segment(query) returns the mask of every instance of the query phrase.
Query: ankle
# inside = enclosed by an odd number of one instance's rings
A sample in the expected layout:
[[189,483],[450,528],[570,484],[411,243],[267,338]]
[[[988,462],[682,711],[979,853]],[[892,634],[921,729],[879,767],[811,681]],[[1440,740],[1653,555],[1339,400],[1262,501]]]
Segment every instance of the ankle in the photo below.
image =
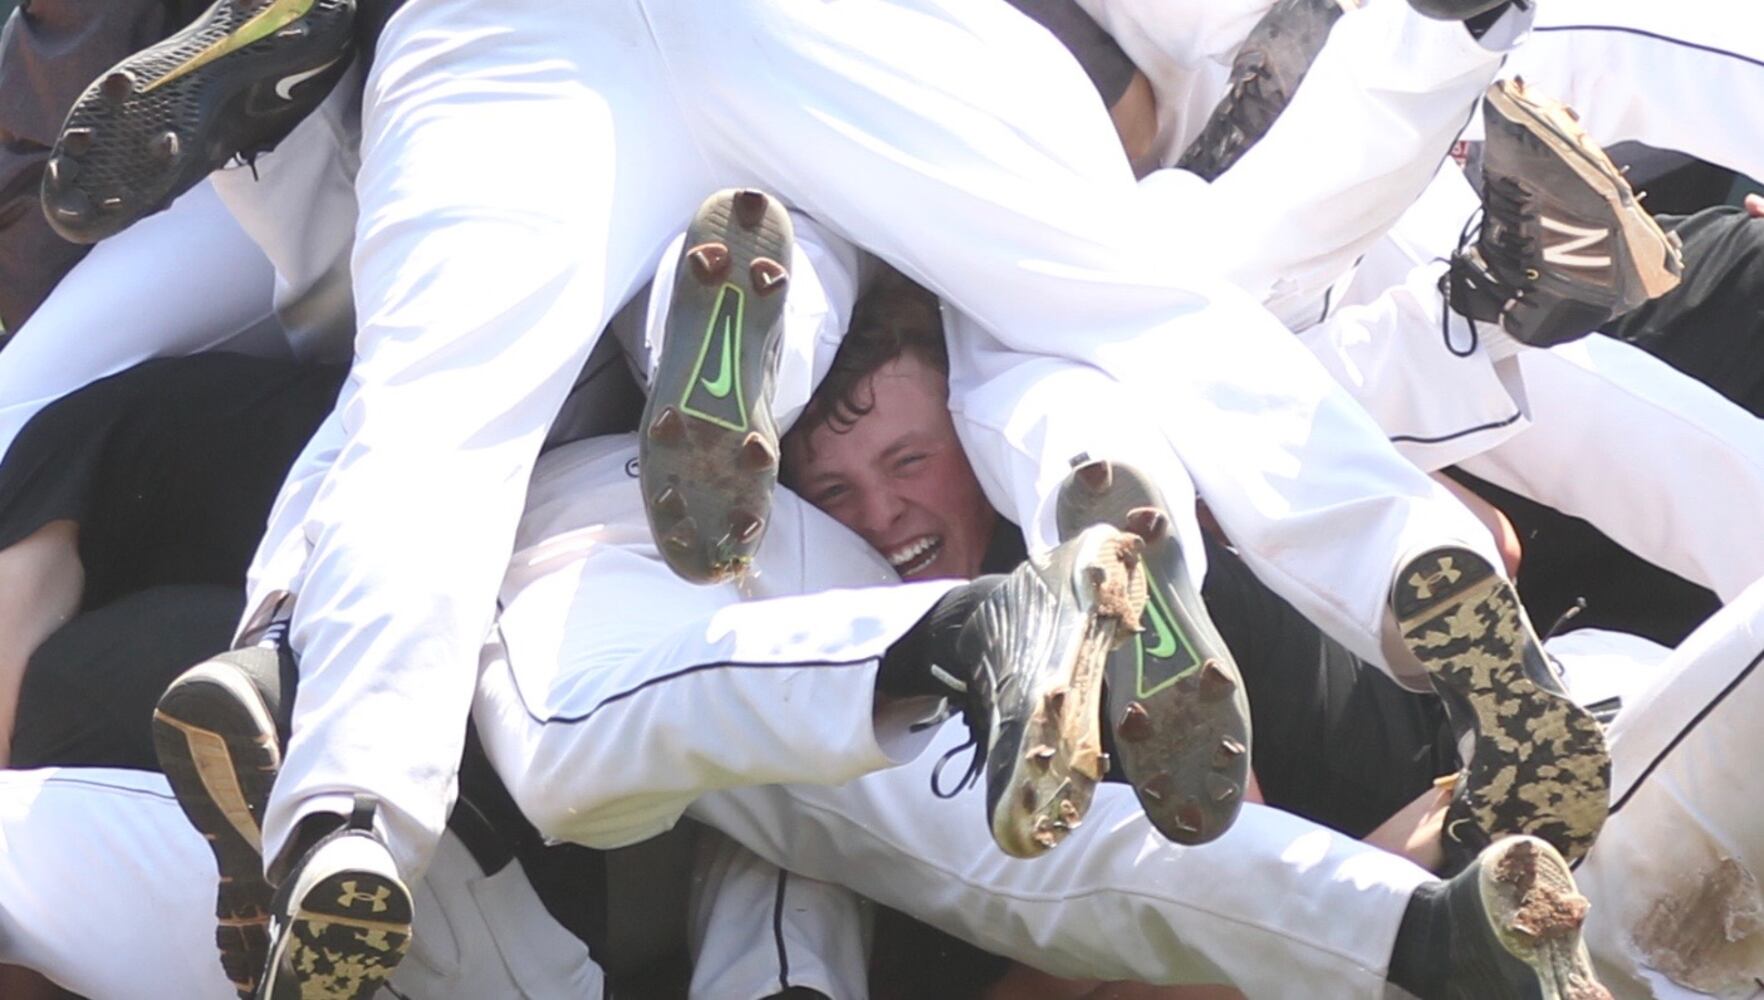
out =
[[957,640],[964,625],[983,600],[1005,580],[1004,575],[988,575],[947,590],[920,619],[890,646],[882,658],[877,677],[877,688],[880,693],[893,697],[947,697],[962,692],[950,682],[966,686],[975,668],[957,649]]
[[346,818],[339,814],[328,812],[315,812],[301,819],[277,856],[268,868],[268,879],[272,885],[280,885],[291,872],[317,843],[346,824]]

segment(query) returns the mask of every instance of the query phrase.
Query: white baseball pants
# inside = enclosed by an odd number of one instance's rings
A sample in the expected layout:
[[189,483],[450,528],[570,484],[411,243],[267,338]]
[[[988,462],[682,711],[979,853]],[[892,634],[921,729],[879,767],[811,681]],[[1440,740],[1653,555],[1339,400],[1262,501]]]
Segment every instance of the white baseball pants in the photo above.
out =
[[[143,997],[232,1000],[236,993],[222,971],[214,943],[214,858],[177,804],[161,775],[103,768],[0,772],[0,961],[37,970],[67,989],[94,1000],[138,1000]],[[428,1000],[521,997],[537,1000],[583,1000],[602,996],[603,976],[584,945],[550,918],[517,861],[488,877],[458,841],[445,836],[424,881],[414,885],[416,923],[411,952],[391,981],[398,995]]]
[[931,737],[910,727],[936,710],[935,699],[879,702],[874,692],[879,659],[955,581],[898,585],[884,563],[846,529],[781,490],[758,559],[761,569],[748,581],[700,587],[677,578],[655,554],[636,477],[636,436],[621,435],[563,445],[540,460],[491,639],[485,646],[474,716],[486,752],[522,810],[545,837],[608,849],[638,842],[671,828],[691,801],[704,792],[740,784],[784,782],[837,783],[913,758]]
[[[343,809],[354,791],[377,793],[392,848],[407,872],[419,869],[445,815],[474,668],[512,542],[524,484],[545,429],[601,325],[652,269],[656,255],[707,190],[738,183],[770,189],[927,283],[1014,348],[1091,362],[1159,395],[1158,422],[1214,509],[1240,538],[1261,543],[1288,589],[1308,590],[1362,636],[1381,620],[1389,567],[1419,545],[1458,540],[1491,549],[1482,527],[1393,451],[1374,426],[1271,316],[1199,265],[1205,246],[1173,247],[1166,220],[1185,218],[1199,188],[1136,186],[1093,89],[1069,55],[1041,28],[995,0],[727,0],[714,15],[688,0],[615,0],[584,10],[543,0],[412,0],[389,21],[365,89],[355,272],[358,359],[338,403],[345,438],[300,522],[297,543],[309,548],[298,578],[269,583],[299,592],[292,639],[301,656],[302,688],[285,770],[265,820],[266,847],[273,853],[301,813]],[[1350,575],[1350,550],[1381,571]]]

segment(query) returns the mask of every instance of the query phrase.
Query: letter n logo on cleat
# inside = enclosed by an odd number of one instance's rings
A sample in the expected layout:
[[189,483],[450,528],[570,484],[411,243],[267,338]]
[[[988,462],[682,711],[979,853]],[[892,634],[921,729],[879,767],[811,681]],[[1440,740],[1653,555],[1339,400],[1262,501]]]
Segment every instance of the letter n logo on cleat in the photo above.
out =
[[737,432],[748,430],[748,421],[739,371],[744,323],[745,293],[735,285],[726,283],[721,286],[703,337],[696,363],[680,404],[681,410],[695,417]]
[[1573,267],[1589,269],[1601,269],[1611,266],[1613,260],[1607,253],[1582,253],[1599,247],[1610,237],[1610,230],[1598,227],[1582,227],[1569,224],[1547,217],[1540,217],[1540,224],[1544,230],[1568,238],[1544,247],[1542,256],[1545,262],[1564,267]]
[[1135,637],[1137,697],[1143,699],[1159,692],[1173,684],[1182,676],[1197,667],[1200,661],[1188,639],[1177,626],[1175,617],[1165,602],[1162,586],[1148,572],[1147,577],[1148,598],[1143,616],[1144,632]]

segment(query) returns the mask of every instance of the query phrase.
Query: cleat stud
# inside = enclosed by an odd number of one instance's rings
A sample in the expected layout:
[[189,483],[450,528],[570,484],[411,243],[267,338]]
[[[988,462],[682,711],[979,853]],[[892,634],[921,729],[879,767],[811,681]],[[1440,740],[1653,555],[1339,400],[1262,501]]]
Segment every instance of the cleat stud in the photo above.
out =
[[1019,796],[1020,807],[1025,811],[1032,811],[1038,806],[1038,797],[1033,785],[1024,785],[1021,789]]
[[688,517],[679,521],[667,534],[662,541],[671,550],[685,552],[692,550],[697,544],[698,536],[697,527],[694,519]]
[[174,161],[179,157],[181,150],[181,141],[177,133],[169,130],[160,134],[150,143],[149,152],[156,159],[163,163],[168,163]]
[[743,443],[738,458],[739,466],[746,472],[765,472],[775,469],[777,465],[777,455],[772,445],[764,436],[757,432],[750,432]]
[[90,128],[80,127],[67,130],[62,137],[62,144],[63,152],[71,156],[82,156],[89,152],[93,141],[93,133]]
[[1110,770],[1112,766],[1112,757],[1107,753],[1099,753],[1096,757],[1096,771],[1093,777],[1100,781]]
[[1113,481],[1112,464],[1106,460],[1095,460],[1077,467],[1074,474],[1082,485],[1093,493],[1100,493],[1109,489]]
[[123,207],[124,199],[119,196],[111,196],[103,199],[99,202],[100,209],[107,212],[111,212],[119,210]]
[[1235,692],[1236,684],[1219,660],[1210,658],[1203,664],[1199,684],[1199,694],[1204,701],[1216,701],[1229,696]]
[[748,229],[754,229],[761,223],[767,211],[769,199],[764,193],[755,190],[745,189],[736,192],[733,197],[733,209],[734,217],[739,224]]
[[1050,720],[1057,720],[1062,712],[1067,693],[1064,688],[1058,688],[1049,692],[1044,699],[1044,712]]
[[673,486],[667,486],[654,498],[654,505],[655,509],[667,515],[672,520],[676,520],[686,515],[688,511],[687,503],[682,493]]
[[1160,772],[1145,782],[1138,786],[1139,794],[1156,802],[1162,802],[1172,794],[1172,780],[1168,773]]
[[1109,573],[1101,566],[1092,565],[1085,568],[1085,576],[1090,586],[1099,588],[1107,582]]
[[789,273],[783,265],[768,258],[760,257],[751,262],[749,271],[750,283],[761,297],[767,296],[785,287],[789,280]]
[[1043,771],[1049,770],[1056,752],[1053,747],[1044,745],[1032,749],[1027,756],[1028,761]]
[[737,511],[731,514],[729,526],[731,535],[738,544],[747,545],[752,543],[760,536],[765,524],[763,518],[747,512]]
[[1118,738],[1124,742],[1136,743],[1153,736],[1154,726],[1148,712],[1142,703],[1137,701],[1129,704],[1116,730]]
[[1191,799],[1183,804],[1177,811],[1174,818],[1178,827],[1186,832],[1193,833],[1199,833],[1204,829],[1205,821],[1205,814],[1199,802]]
[[1215,802],[1222,803],[1235,798],[1239,793],[1239,788],[1234,782],[1222,775],[1215,773],[1207,775],[1206,786],[1209,797]]
[[649,430],[649,439],[657,443],[670,445],[678,443],[684,439],[686,430],[683,418],[673,407],[665,407],[651,424]]
[[1126,526],[1128,531],[1148,542],[1160,541],[1167,536],[1169,529],[1169,517],[1161,510],[1154,507],[1139,507],[1130,511],[1127,516]]
[[1062,799],[1059,804],[1058,809],[1061,821],[1067,829],[1076,829],[1081,823],[1081,818],[1078,807],[1069,799]]
[[52,158],[46,166],[45,171],[48,183],[51,188],[59,188],[73,181],[79,174],[80,167],[77,161],[65,156]]
[[723,243],[711,242],[694,247],[687,252],[686,258],[695,278],[704,284],[710,284],[721,280],[728,272],[730,265],[730,252]]
[[119,104],[128,98],[134,91],[135,77],[126,70],[117,70],[105,76],[99,85],[100,95],[104,100],[112,104]]
[[89,197],[82,191],[76,188],[62,193],[53,208],[58,216],[70,219],[82,219],[89,215],[92,209],[92,204]]
[[1214,758],[1216,766],[1227,766],[1247,752],[1247,747],[1242,743],[1229,737],[1222,739],[1215,752]]

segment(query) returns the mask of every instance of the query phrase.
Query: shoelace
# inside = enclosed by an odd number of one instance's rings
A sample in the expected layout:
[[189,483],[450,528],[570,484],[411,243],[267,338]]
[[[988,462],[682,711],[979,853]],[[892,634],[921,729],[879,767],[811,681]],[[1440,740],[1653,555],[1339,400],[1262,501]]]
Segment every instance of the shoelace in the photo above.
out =
[[[934,767],[930,783],[934,795],[943,800],[951,799],[974,786],[983,774],[986,757],[986,738],[990,723],[989,715],[980,697],[979,684],[963,682],[934,665],[933,674],[951,689],[952,697],[959,697],[962,704],[961,712],[969,734],[965,742],[945,752]],[[953,788],[944,789],[942,776],[947,765],[968,750],[972,753],[967,769]],[[912,725],[914,732],[940,725],[956,712],[947,702],[944,709],[937,717]],[[986,689],[997,692],[997,685],[990,662],[982,658],[978,680],[982,680]]]
[[[1538,276],[1528,263],[1536,258],[1535,239],[1525,236],[1521,223],[1526,213],[1527,195],[1523,186],[1509,178],[1492,178],[1484,185],[1483,206],[1470,216],[1463,227],[1447,271],[1441,278],[1438,287],[1448,304],[1455,301],[1462,304],[1484,295],[1504,302],[1524,296],[1526,286],[1506,284],[1517,277],[1531,282]],[[1441,336],[1447,351],[1457,358],[1469,357],[1479,346],[1478,320],[1465,316],[1470,335],[1469,344],[1461,350],[1453,342],[1450,327],[1452,308],[1442,309]],[[1479,248],[1487,277],[1476,267],[1462,262],[1472,242]]]

